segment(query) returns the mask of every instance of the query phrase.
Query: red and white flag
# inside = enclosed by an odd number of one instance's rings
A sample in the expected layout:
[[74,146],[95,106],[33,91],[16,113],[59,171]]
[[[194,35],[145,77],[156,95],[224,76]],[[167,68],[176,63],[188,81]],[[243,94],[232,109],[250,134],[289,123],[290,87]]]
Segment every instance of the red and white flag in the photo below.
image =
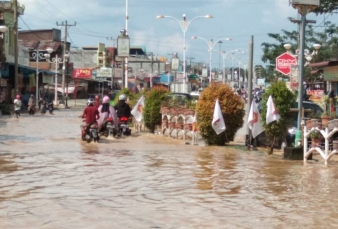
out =
[[255,102],[253,100],[252,102],[249,114],[248,121],[248,126],[251,130],[252,134],[253,139],[254,138],[260,134],[263,130],[260,120],[260,115]]
[[136,104],[132,110],[131,113],[134,117],[137,122],[141,122],[143,118],[143,110],[145,105],[144,101],[144,97],[143,94]]
[[271,95],[270,95],[267,102],[267,109],[266,120],[266,124],[268,124],[274,121],[278,121],[280,118],[280,116],[277,109],[276,108]]
[[217,98],[215,105],[213,116],[212,125],[212,127],[216,133],[218,135],[224,131],[226,130],[226,128],[224,120],[221,109],[219,103],[218,99]]

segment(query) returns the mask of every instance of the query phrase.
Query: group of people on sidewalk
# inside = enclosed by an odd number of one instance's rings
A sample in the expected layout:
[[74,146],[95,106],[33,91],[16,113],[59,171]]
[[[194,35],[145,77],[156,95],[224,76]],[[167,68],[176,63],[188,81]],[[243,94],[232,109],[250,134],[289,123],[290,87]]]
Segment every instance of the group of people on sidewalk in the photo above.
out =
[[[50,114],[54,115],[53,114],[54,107],[53,106],[53,102],[49,102],[48,96],[46,93],[43,97],[42,95],[38,103],[39,110],[41,114],[45,114],[47,111],[48,110]],[[23,105],[21,97],[18,93],[13,101],[14,105],[14,112],[16,117],[19,118],[21,113],[22,105]],[[31,94],[29,99],[28,102],[27,110],[29,114],[30,115],[34,115],[36,111],[36,100],[34,95],[32,94]]]
[[87,99],[87,107],[84,108],[82,115],[80,115],[80,118],[85,118],[84,122],[81,126],[82,137],[84,136],[88,127],[95,123],[98,125],[99,132],[102,132],[108,119],[112,119],[113,120],[116,131],[118,131],[119,121],[120,118],[125,117],[129,118],[131,115],[131,109],[129,105],[126,101],[127,98],[125,94],[121,94],[119,97],[119,101],[114,107],[110,105],[110,96],[104,96],[101,104],[99,96],[95,96],[95,99]]

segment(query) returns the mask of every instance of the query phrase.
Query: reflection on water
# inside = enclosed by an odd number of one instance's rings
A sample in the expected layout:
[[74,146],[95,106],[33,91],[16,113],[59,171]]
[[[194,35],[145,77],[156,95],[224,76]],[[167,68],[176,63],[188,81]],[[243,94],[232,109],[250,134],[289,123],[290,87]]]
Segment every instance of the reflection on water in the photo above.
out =
[[122,139],[102,139],[101,143],[87,143],[79,140],[79,124],[81,120],[76,117],[79,112],[69,111],[56,111],[56,116],[24,116],[19,120],[12,118],[2,120],[0,131],[0,229],[41,228],[157,228],[338,228],[337,211],[338,201],[334,198],[338,186],[335,181],[338,177],[338,171],[336,161],[326,168],[321,162],[310,162],[304,166],[302,161],[283,161],[276,155],[268,156],[259,152],[221,147],[200,147],[185,145],[178,141],[150,135],[136,135]]

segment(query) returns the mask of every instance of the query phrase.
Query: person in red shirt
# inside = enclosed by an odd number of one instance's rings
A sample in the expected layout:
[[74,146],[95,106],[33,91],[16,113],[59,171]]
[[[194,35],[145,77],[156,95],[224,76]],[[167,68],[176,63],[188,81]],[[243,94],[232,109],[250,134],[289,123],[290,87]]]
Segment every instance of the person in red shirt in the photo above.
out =
[[88,99],[87,103],[87,107],[84,109],[83,114],[79,117],[84,118],[85,118],[85,124],[82,124],[81,126],[82,138],[84,138],[85,134],[87,131],[89,126],[97,122],[97,118],[98,120],[100,117],[98,109],[94,107],[94,100],[92,99]]

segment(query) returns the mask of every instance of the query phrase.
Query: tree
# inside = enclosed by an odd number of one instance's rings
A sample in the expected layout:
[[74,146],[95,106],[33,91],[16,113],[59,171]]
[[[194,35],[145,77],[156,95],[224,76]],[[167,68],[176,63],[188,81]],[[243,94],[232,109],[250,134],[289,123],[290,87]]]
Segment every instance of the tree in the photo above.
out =
[[[306,29],[305,42],[305,49],[308,49],[310,53],[313,49],[310,45],[317,44],[321,44],[322,46],[317,55],[313,56],[312,62],[317,62],[338,59],[338,27],[334,24],[328,21],[324,23],[325,28],[321,31],[315,31],[315,27],[309,24]],[[264,42],[260,45],[263,47],[263,52],[262,61],[267,64],[265,69],[266,71],[266,78],[275,78],[274,74],[278,77],[285,77],[285,76],[275,71],[275,61],[276,57],[285,52],[284,44],[288,43],[292,45],[292,49],[293,51],[298,49],[298,31],[291,31],[282,30],[282,34],[277,34],[269,33],[268,36],[276,41],[272,43]],[[307,80],[306,78],[310,74],[306,74],[304,78]]]
[[152,90],[145,93],[145,98],[144,117],[144,123],[151,133],[154,133],[155,129],[157,125],[161,125],[162,116],[160,112],[161,104],[167,96],[168,90],[166,87],[153,87]]
[[[261,121],[262,121],[266,136],[273,142],[268,153],[272,154],[275,143],[285,139],[287,133],[288,127],[292,125],[293,119],[293,114],[289,110],[295,105],[296,95],[287,88],[284,82],[276,82],[271,84],[271,86],[267,89],[263,95],[262,102],[262,108],[260,112],[261,116]],[[272,96],[275,105],[277,109],[280,116],[280,120],[267,124],[266,122],[267,102],[270,95]]]
[[[240,97],[233,92],[231,87],[226,84],[218,83],[213,83],[203,90],[201,94],[196,107],[197,113],[197,123],[199,132],[208,145],[224,145],[229,142],[233,140],[237,131],[243,124],[243,118],[245,114],[244,104]],[[211,124],[213,119],[213,114],[214,110],[215,102],[218,97],[219,101],[226,127],[225,131],[218,135],[214,131]]]
[[336,10],[338,9],[338,2],[335,0],[320,0],[320,6],[311,12],[317,13],[315,14],[319,15],[317,14],[331,13]]

